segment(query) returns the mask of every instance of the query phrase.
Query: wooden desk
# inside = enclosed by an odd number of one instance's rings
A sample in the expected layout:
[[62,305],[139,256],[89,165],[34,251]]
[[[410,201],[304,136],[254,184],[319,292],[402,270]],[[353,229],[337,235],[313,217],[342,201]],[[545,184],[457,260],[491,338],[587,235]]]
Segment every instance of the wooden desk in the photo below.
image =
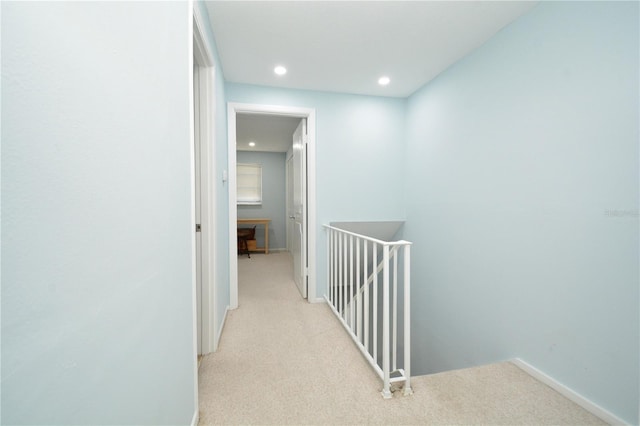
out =
[[264,235],[265,247],[260,248],[256,248],[256,251],[264,251],[267,255],[269,251],[269,235],[268,231],[270,219],[262,218],[242,219],[238,218],[236,223],[239,225],[255,224],[256,225],[264,225]]

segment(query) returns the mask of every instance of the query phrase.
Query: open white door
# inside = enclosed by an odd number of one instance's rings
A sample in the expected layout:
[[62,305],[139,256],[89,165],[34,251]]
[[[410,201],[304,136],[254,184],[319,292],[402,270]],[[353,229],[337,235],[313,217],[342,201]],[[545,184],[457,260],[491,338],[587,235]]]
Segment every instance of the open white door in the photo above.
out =
[[293,203],[293,159],[292,148],[287,155],[286,166],[286,235],[287,239],[286,246],[288,252],[292,253],[293,249],[294,221],[295,217]]
[[303,298],[307,298],[307,270],[306,221],[306,202],[307,196],[306,191],[307,187],[306,176],[307,178],[306,165],[306,119],[302,119],[293,135],[293,217],[294,215],[292,250],[294,269],[294,280]]

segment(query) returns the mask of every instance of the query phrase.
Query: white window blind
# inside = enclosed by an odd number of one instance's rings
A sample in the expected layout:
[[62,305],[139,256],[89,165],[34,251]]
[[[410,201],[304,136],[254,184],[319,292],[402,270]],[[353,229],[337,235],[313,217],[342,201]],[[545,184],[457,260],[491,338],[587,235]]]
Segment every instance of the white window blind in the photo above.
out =
[[262,204],[262,166],[259,164],[253,164],[237,163],[237,204],[251,205]]

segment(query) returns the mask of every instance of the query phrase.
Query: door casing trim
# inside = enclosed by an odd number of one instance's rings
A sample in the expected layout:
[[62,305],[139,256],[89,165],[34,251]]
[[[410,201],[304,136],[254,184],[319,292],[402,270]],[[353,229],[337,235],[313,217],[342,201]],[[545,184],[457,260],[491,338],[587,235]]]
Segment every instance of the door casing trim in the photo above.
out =
[[316,209],[316,110],[311,108],[228,102],[228,180],[229,202],[229,243],[230,309],[236,309],[238,305],[237,239],[236,235],[237,221],[236,166],[236,114],[245,113],[307,118],[307,200],[305,212],[307,217],[307,263],[308,273],[307,278],[308,286],[307,291],[308,301],[314,303],[324,301],[317,297],[316,254],[316,228],[317,224]]
[[[197,73],[199,92],[200,141],[201,145],[201,190],[203,194],[201,198],[202,244],[201,256],[202,260],[202,293],[201,297],[202,317],[202,354],[214,352],[217,348],[216,334],[220,324],[216,324],[215,301],[219,284],[215,281],[216,259],[217,248],[215,234],[216,191],[215,178],[216,174],[215,165],[215,65],[211,48],[207,38],[204,24],[205,20],[197,6],[191,2],[192,16],[192,51],[189,58],[195,62],[191,65],[197,67]],[[192,213],[193,260],[194,286],[195,289],[195,210]],[[193,122],[195,111],[193,97],[190,101],[191,107],[191,122]],[[192,182],[192,196],[193,210],[195,207],[195,182]],[[194,129],[191,129],[191,143],[193,151],[195,140]],[[194,88],[194,82],[190,81],[191,87]],[[191,89],[191,97],[195,96]]]

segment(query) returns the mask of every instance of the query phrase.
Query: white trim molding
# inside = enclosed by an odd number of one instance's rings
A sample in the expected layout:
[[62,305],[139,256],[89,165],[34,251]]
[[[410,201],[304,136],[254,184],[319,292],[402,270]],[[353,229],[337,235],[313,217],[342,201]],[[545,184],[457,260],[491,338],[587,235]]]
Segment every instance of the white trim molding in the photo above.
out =
[[215,66],[211,47],[205,31],[204,20],[197,4],[192,3],[193,47],[192,58],[194,62],[195,78],[194,87],[199,88],[198,107],[199,114],[201,157],[201,182],[203,196],[201,200],[202,246],[202,290],[201,294],[202,320],[202,340],[201,353],[205,354],[215,351],[215,336],[217,331],[215,327],[215,297],[219,283],[215,282],[216,260],[217,256],[216,237],[216,201],[215,120]]
[[199,411],[197,407],[196,410],[192,418],[191,425],[192,426],[197,426],[199,422]]
[[553,378],[519,358],[511,359],[511,363],[515,365],[533,377],[556,391],[565,397],[583,408],[602,420],[611,425],[626,425],[627,423],[615,415],[594,403],[568,387],[557,381]]
[[203,23],[204,22],[204,18],[199,8],[194,1],[192,8],[193,8],[194,34],[199,35],[193,38],[195,42],[198,50],[203,51],[205,61],[204,65],[208,67],[213,67],[214,63],[212,51],[209,40],[206,36],[205,27]]
[[214,352],[217,351],[224,327],[225,323],[226,323],[227,315],[229,311],[229,307],[227,306],[225,310],[225,312],[221,322],[218,328],[216,336],[214,342]]
[[237,226],[236,170],[236,113],[246,113],[307,118],[307,145],[307,245],[308,267],[308,286],[307,293],[309,302],[316,302],[317,297],[316,242],[317,244],[316,231],[316,115],[315,109],[300,107],[254,104],[247,104],[228,102],[228,177],[229,199],[229,238],[230,260],[229,270],[230,278],[230,309],[236,309],[238,305],[238,282],[236,230]]

